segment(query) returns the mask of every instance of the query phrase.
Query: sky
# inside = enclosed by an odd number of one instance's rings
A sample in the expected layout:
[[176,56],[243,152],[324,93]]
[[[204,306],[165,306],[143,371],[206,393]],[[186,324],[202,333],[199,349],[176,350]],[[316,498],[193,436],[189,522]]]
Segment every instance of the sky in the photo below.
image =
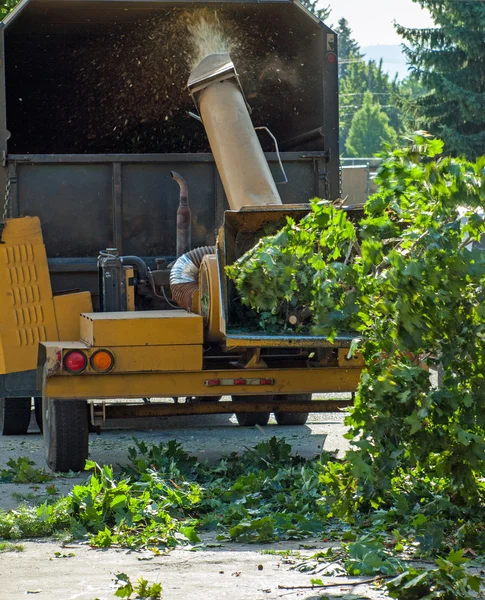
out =
[[393,21],[407,27],[415,27],[420,28],[432,26],[433,23],[428,13],[412,0],[320,0],[319,5],[324,6],[330,6],[331,12],[329,23],[335,25],[341,17],[345,17],[349,23],[355,38],[361,47],[379,45],[399,44],[403,41],[393,28]]

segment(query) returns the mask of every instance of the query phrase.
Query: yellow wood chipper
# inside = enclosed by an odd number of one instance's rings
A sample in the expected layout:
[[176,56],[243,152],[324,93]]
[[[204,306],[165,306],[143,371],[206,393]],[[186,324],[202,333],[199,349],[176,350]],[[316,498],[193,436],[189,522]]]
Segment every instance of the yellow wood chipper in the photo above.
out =
[[[250,112],[236,68],[227,53],[208,54],[189,75],[188,92],[205,131],[228,204],[214,244],[191,249],[190,227],[197,226],[197,215],[191,215],[184,173],[171,172],[180,189],[180,202],[177,214],[177,257],[166,269],[150,268],[145,260],[137,255],[122,256],[116,246],[100,251],[97,263],[98,283],[97,311],[93,311],[92,296],[88,290],[53,294],[48,260],[38,217],[6,219],[0,247],[0,277],[4,284],[0,292],[0,368],[2,373],[30,370],[33,361],[37,362],[38,389],[42,390],[41,412],[47,463],[55,471],[81,470],[88,455],[88,432],[114,419],[193,414],[236,413],[239,425],[266,425],[271,412],[279,425],[304,425],[310,412],[324,412],[348,405],[350,401],[318,400],[313,394],[356,391],[363,363],[349,354],[352,336],[342,336],[330,341],[324,337],[287,333],[273,335],[246,329],[238,318],[238,302],[233,283],[225,276],[225,269],[253,247],[269,228],[284,225],[288,216],[298,221],[308,213],[309,205],[283,203],[265,154],[251,120]],[[140,300],[142,290],[161,302],[161,310],[149,310]],[[166,291],[169,276],[170,298]],[[328,53],[333,58],[334,45]],[[155,400],[171,398],[174,402]]]

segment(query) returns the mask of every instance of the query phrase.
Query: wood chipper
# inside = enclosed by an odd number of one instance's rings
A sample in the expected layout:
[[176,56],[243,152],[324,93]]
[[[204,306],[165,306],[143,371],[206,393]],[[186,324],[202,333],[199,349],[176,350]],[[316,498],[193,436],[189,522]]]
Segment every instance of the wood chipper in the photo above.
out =
[[[141,143],[148,155],[7,154],[7,170],[13,218],[6,220],[0,247],[1,274],[0,369],[5,387],[14,388],[15,375],[23,383],[11,396],[39,396],[47,461],[51,468],[61,471],[81,469],[88,454],[88,431],[114,419],[189,414],[236,413],[240,425],[265,425],[272,411],[280,425],[304,424],[310,411],[328,411],[347,403],[311,400],[314,393],[355,391],[362,366],[359,359],[349,358],[350,335],[333,340],[309,335],[271,335],[246,330],[239,317],[233,284],[225,277],[225,269],[258,242],[268,228],[283,225],[288,215],[297,220],[308,213],[308,197],[339,197],[336,35],[295,2],[269,2],[228,3],[253,34],[259,27],[260,44],[271,43],[275,56],[259,50],[259,74],[244,72],[251,94],[243,94],[245,83],[227,53],[209,54],[190,73],[186,94],[193,106],[184,105],[183,119],[197,130],[190,138],[177,122],[167,127],[163,141],[169,153],[155,156],[152,138],[139,130],[136,142],[116,133],[107,138],[100,122],[94,120],[99,143],[113,149]],[[162,23],[153,3],[96,1],[86,3],[33,0],[21,4],[8,23],[12,46],[28,67],[30,58],[22,54],[22,33],[43,23],[55,41],[57,32],[79,23],[92,41],[112,17],[124,27],[151,12]],[[172,253],[162,253],[147,235],[155,230],[149,203],[166,187],[179,190],[169,220],[175,226],[162,231],[162,238],[176,230]],[[282,65],[281,57],[302,70],[290,95],[267,100],[265,82]],[[86,235],[95,244],[99,224],[97,215],[107,201],[113,208],[113,226],[105,244],[100,245],[93,265],[91,248],[79,251]],[[96,211],[80,225],[78,185],[103,190],[105,172],[111,174],[111,197],[105,201],[102,191],[89,198]],[[62,229],[36,195],[48,199],[49,190],[74,219],[64,221]],[[43,138],[39,129],[38,148],[44,153],[54,138],[61,152],[69,148],[65,130]],[[175,130],[191,152],[185,160],[170,153]],[[11,122],[20,133],[15,141],[17,151],[27,148],[15,105]],[[261,143],[250,116],[250,102],[259,129],[270,129],[269,144]],[[213,237],[205,221],[206,199],[214,209]],[[305,90],[324,99],[323,107],[307,101]],[[276,18],[272,38],[266,35],[268,13]],[[286,187],[278,184],[284,167],[289,177]],[[214,177],[210,193],[199,182]],[[165,18],[174,7],[160,2]],[[282,31],[295,36],[295,41],[277,37]],[[99,87],[107,93],[105,78],[98,78]],[[274,133],[281,142],[272,153]],[[156,398],[172,398],[175,402],[157,402]],[[67,89],[77,89],[72,81],[65,83]],[[85,152],[95,142],[87,138]],[[167,174],[161,180],[158,163]],[[62,250],[61,235],[69,252]],[[205,142],[212,154],[203,153]],[[213,194],[223,200],[214,204]],[[68,4],[69,16],[61,8]]]

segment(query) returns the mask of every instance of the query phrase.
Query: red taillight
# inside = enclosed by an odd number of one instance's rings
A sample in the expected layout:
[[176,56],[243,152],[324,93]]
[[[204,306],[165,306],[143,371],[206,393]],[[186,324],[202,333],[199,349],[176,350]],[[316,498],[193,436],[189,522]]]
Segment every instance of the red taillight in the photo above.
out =
[[273,385],[273,379],[260,379],[259,383],[261,384],[259,385]]
[[87,364],[87,359],[86,355],[82,352],[77,350],[73,350],[65,354],[63,362],[64,367],[68,372],[75,373],[81,373],[86,368]]
[[220,383],[220,379],[209,379],[211,380],[206,380],[205,384],[210,387],[211,386],[219,386],[221,382]]
[[234,385],[246,385],[246,379],[234,379]]

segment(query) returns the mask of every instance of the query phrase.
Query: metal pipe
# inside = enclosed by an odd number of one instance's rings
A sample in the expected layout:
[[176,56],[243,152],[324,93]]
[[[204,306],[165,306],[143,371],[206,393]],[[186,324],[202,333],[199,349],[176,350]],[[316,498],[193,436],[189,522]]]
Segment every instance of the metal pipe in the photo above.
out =
[[188,86],[197,104],[231,210],[238,210],[244,206],[258,206],[282,204],[277,188],[251,120],[248,108],[233,64],[228,54],[215,54],[205,57],[190,75]]
[[207,246],[191,250],[179,257],[172,267],[170,275],[170,286],[172,297],[178,305],[190,312],[192,305],[192,298],[194,294],[199,288],[199,271],[202,261],[205,255],[215,253],[215,246]]
[[285,151],[290,150],[298,147],[306,143],[311,142],[317,140],[321,141],[324,137],[324,127],[319,127],[319,128],[306,132],[292,138],[288,139],[284,141],[280,144],[280,150]]
[[188,187],[186,181],[181,175],[174,171],[171,171],[170,174],[173,180],[178,183],[180,190],[180,194],[179,205],[177,210],[176,225],[176,257],[178,258],[190,250],[191,246],[191,211],[188,202]]
[[147,267],[144,261],[140,257],[132,255],[128,255],[120,258],[121,261],[124,266],[131,266],[135,267],[138,273],[139,280],[143,281],[147,281]]

